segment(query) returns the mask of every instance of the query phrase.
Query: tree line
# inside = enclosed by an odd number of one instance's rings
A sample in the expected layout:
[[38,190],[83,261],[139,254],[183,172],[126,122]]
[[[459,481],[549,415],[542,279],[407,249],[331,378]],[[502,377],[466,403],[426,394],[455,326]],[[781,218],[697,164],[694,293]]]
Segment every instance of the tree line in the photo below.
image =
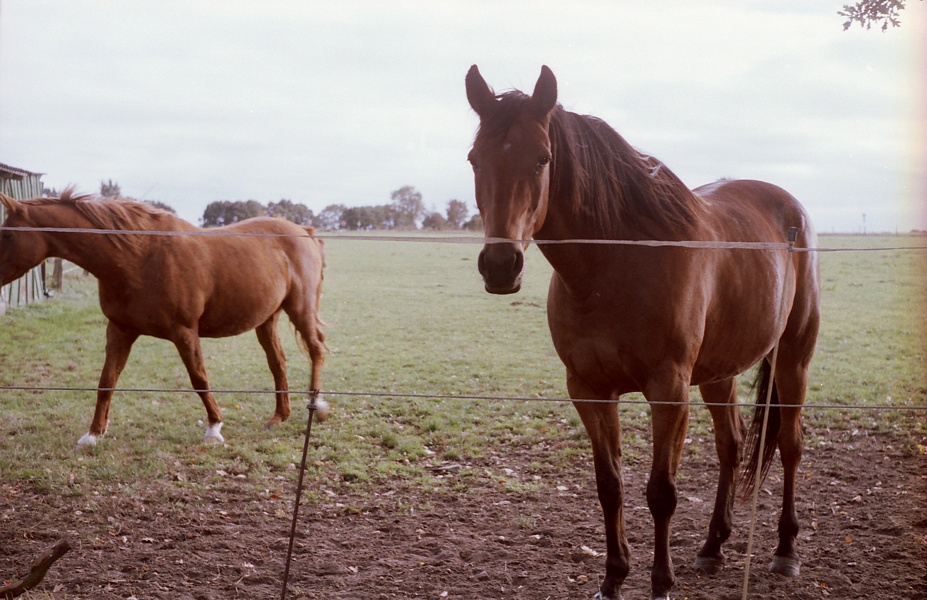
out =
[[[326,230],[385,230],[396,229],[465,230],[482,231],[482,220],[478,214],[470,216],[467,203],[456,199],[449,200],[443,213],[425,207],[421,193],[411,186],[404,186],[390,194],[391,202],[387,204],[350,207],[343,204],[330,204],[316,214],[305,205],[288,199],[263,204],[256,200],[221,200],[208,203],[201,220],[202,227],[217,227],[231,224],[254,217],[265,216],[282,218],[303,226],[311,226]],[[111,179],[100,183],[99,197],[106,199],[123,198],[119,184]],[[175,210],[166,203],[155,200],[143,201],[175,214]],[[56,196],[60,194],[54,189],[45,189],[45,196]]]
[[456,229],[482,230],[482,222],[479,215],[470,216],[466,202],[454,199],[449,200],[444,213],[426,209],[420,192],[410,185],[391,192],[391,202],[387,204],[349,207],[343,204],[330,204],[316,214],[305,205],[286,199],[264,205],[255,200],[237,201],[220,200],[210,203],[205,209],[201,223],[203,227],[214,227],[227,225],[249,218],[260,216],[280,217],[301,225],[314,227],[325,230],[346,230],[357,231],[402,229],[411,230],[420,228],[433,230]]

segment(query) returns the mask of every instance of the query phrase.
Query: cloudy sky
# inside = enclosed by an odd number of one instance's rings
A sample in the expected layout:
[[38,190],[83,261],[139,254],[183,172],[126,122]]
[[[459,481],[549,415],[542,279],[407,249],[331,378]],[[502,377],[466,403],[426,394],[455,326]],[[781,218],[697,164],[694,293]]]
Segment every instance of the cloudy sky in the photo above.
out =
[[565,109],[603,117],[638,149],[657,156],[693,187],[723,177],[764,179],[785,187],[805,203],[821,231],[860,231],[865,216],[867,230],[902,231],[927,227],[925,212],[925,73],[927,69],[927,3],[909,0],[901,28],[888,31],[843,30],[838,10],[846,0],[655,2],[496,2],[207,1],[0,0],[0,163],[45,173],[46,186],[98,192],[101,179],[118,181],[125,196],[164,201],[195,224],[211,201],[255,199],[263,203],[288,198],[318,211],[330,204],[386,204],[392,191],[408,184],[422,192],[426,205],[442,210],[451,198],[473,202],[472,174],[465,160],[478,121],[465,100],[463,76],[474,62],[494,89],[532,89],[542,63],[554,69]]

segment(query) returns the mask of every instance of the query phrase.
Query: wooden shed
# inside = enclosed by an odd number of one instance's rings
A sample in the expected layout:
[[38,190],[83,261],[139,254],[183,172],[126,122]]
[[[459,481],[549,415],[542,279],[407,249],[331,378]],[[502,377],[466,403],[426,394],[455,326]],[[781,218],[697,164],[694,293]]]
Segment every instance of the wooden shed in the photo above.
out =
[[[43,273],[44,265],[35,268],[20,279],[0,288],[0,316],[9,308],[14,308],[45,298],[45,289]],[[43,192],[42,173],[35,173],[0,163],[0,192],[17,200],[23,200],[42,196]],[[4,210],[0,204],[0,223],[5,219]]]

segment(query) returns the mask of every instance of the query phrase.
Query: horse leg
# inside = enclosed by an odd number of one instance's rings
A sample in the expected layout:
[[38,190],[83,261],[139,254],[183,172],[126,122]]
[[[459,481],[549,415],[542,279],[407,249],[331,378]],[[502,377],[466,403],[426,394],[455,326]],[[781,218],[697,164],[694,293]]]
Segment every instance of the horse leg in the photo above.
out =
[[649,385],[644,395],[651,404],[653,440],[653,462],[647,488],[648,507],[654,520],[654,560],[651,574],[652,600],[667,600],[669,591],[675,583],[674,569],[669,549],[670,526],[677,504],[676,476],[681,458],[689,414],[688,397],[688,381],[678,380],[677,384],[664,388]]
[[776,369],[775,383],[780,403],[779,409],[781,421],[778,439],[778,444],[783,470],[783,495],[782,510],[778,525],[779,542],[769,567],[770,572],[793,577],[798,576],[800,569],[800,561],[795,542],[799,531],[799,524],[795,504],[797,473],[803,450],[803,436],[801,418],[801,406],[804,402],[808,371],[807,366],[788,364],[788,360],[780,349],[780,359]]
[[107,430],[109,409],[112,396],[119,377],[127,362],[132,346],[139,336],[137,332],[123,330],[113,323],[108,322],[106,332],[105,360],[99,381],[95,412],[88,433],[84,434],[77,443],[78,447],[89,445],[95,445],[99,438],[103,436]]
[[[617,403],[573,402],[591,440],[598,496],[603,512],[606,541],[606,574],[599,591],[595,596],[595,600],[617,600],[621,599],[620,588],[630,570],[630,549],[627,541],[623,513],[623,484],[621,476],[621,434]],[[567,386],[571,397],[592,399],[600,397],[576,377],[568,373]]]
[[317,314],[318,304],[318,293],[311,299],[304,299],[299,302],[292,301],[284,306],[285,311],[296,329],[301,347],[309,357],[311,370],[309,392],[315,394],[315,402],[320,420],[325,418],[330,410],[326,401],[322,398],[321,389],[321,374],[325,356],[324,334],[320,328]]
[[272,427],[286,421],[290,414],[286,360],[286,356],[279,338],[277,327],[279,311],[266,321],[255,329],[257,337],[265,353],[269,367],[274,378],[276,403],[274,415],[265,422],[265,427]]
[[743,442],[744,426],[737,402],[736,379],[732,378],[724,381],[700,385],[700,391],[713,420],[716,449],[720,464],[719,477],[716,498],[706,541],[695,559],[694,568],[709,574],[714,574],[722,570],[725,562],[722,546],[730,536],[733,525],[732,511],[736,495],[735,480],[740,461]]
[[221,443],[225,440],[221,434],[222,420],[221,412],[210,390],[199,337],[195,330],[187,328],[180,328],[173,333],[172,341],[177,349],[186,368],[192,385],[200,397],[206,409],[208,420],[208,425],[203,440],[208,443]]
[[310,380],[310,391],[319,391],[321,387],[320,381],[325,352],[324,335],[313,318],[294,320],[296,328],[300,335],[305,348],[309,356],[311,369]]

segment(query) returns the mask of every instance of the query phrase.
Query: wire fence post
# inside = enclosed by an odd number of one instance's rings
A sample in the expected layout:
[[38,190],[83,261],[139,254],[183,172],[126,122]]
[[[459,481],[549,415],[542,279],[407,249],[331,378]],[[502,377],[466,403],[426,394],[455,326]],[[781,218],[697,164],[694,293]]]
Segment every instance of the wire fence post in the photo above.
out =
[[[762,459],[766,439],[766,431],[769,415],[772,395],[775,385],[775,376],[780,340],[777,338],[773,348],[770,364],[771,375],[772,381],[766,390],[765,407],[758,448],[758,456],[761,457],[756,466],[757,471],[755,475],[751,505],[751,516],[746,551],[742,597],[742,600],[747,600],[748,596],[751,559],[756,520],[756,515],[760,483],[760,474],[762,470]],[[794,250],[794,245],[797,238],[798,228],[792,226],[788,231],[788,243],[786,268],[783,280],[782,298],[779,309],[778,322],[782,323],[784,317],[786,317],[784,308],[788,299],[787,294]]]
[[289,573],[293,549],[298,518],[298,513],[300,502],[309,443],[314,414],[318,408],[316,402],[319,395],[319,390],[311,390],[309,396],[307,425],[299,471],[291,527],[283,577],[281,600],[285,600],[287,594]]

